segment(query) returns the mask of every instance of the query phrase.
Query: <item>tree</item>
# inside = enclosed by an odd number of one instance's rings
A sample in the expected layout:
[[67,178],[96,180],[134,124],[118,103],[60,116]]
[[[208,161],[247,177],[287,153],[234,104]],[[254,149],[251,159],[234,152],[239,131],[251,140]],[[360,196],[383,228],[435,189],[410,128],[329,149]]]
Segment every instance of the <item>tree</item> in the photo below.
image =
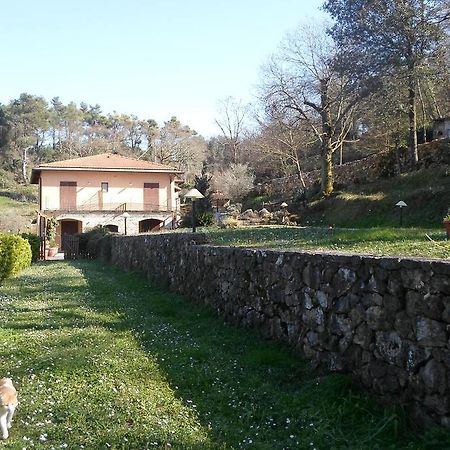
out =
[[158,136],[154,138],[153,143],[155,154],[155,161],[164,164],[168,164],[173,166],[180,170],[183,170],[187,179],[192,179],[195,175],[201,171],[202,163],[205,158],[207,146],[203,138],[187,126],[182,125],[176,117],[172,117],[169,121],[165,122],[164,126],[159,131]]
[[226,147],[229,153],[231,162],[237,164],[239,157],[239,151],[242,143],[245,121],[248,115],[249,111],[248,105],[244,105],[242,101],[238,101],[232,97],[229,97],[219,103],[219,113],[220,117],[215,121],[222,133],[225,147]]
[[236,202],[241,200],[250,192],[253,187],[254,180],[254,176],[246,164],[236,164],[232,163],[229,168],[214,175],[214,181],[215,189],[224,193],[226,197]]
[[340,149],[353,125],[353,114],[360,97],[354,90],[351,80],[339,73],[334,64],[337,50],[332,40],[325,32],[325,25],[316,23],[301,26],[284,40],[280,51],[271,60],[265,69],[265,77],[262,88],[262,100],[268,115],[274,117],[282,117],[289,125],[299,124],[308,128],[320,144],[321,168],[321,187],[323,195],[328,196],[333,192],[333,155],[336,150]]
[[10,126],[10,145],[13,153],[21,162],[21,177],[25,183],[28,179],[28,160],[30,151],[38,152],[45,143],[45,135],[47,131],[49,123],[49,114],[47,102],[41,97],[23,93],[18,99],[12,100],[6,108],[6,112]]
[[0,148],[5,147],[8,141],[8,135],[10,127],[10,124],[7,119],[6,115],[4,111],[4,107],[0,104]]
[[266,155],[279,165],[284,176],[291,175],[295,173],[299,178],[303,188],[305,187],[305,182],[303,178],[302,162],[305,157],[307,147],[311,138],[305,130],[300,126],[296,120],[291,117],[285,117],[272,111],[272,114],[264,119],[259,120],[259,133],[253,140],[253,145],[257,147],[261,153]]
[[324,8],[336,21],[330,31],[340,50],[340,69],[355,79],[380,79],[387,74],[399,78],[404,77],[407,83],[409,131],[409,149],[414,161],[418,162],[417,137],[417,98],[419,82],[425,66],[430,67],[441,49],[445,34],[444,25],[449,19],[448,0],[326,0]]
[[201,174],[194,177],[194,186],[199,192],[203,194],[204,198],[197,200],[196,213],[199,215],[212,212],[211,188],[210,184],[213,176],[208,173],[206,164],[204,162]]

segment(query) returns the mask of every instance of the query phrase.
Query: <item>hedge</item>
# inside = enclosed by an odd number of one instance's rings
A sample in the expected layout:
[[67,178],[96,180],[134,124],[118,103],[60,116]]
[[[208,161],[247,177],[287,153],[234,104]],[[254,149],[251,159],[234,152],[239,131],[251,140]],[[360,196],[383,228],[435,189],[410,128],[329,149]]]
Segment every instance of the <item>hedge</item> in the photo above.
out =
[[6,278],[12,276],[31,264],[32,254],[31,248],[29,242],[25,239],[17,235],[9,234],[0,234],[0,282]]
[[39,236],[33,233],[23,233],[22,232],[21,237],[25,239],[29,242],[31,248],[32,256],[32,261],[35,262],[39,259],[40,251],[40,240]]

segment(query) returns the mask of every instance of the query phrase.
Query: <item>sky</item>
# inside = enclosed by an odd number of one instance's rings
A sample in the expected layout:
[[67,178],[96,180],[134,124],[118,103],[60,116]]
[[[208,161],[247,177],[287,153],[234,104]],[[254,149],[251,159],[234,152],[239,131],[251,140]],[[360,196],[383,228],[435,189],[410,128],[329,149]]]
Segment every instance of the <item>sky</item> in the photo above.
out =
[[135,115],[142,119],[154,119],[161,125],[173,116],[206,137],[221,133],[214,121],[218,116],[218,102],[230,96],[245,102],[254,100],[261,66],[276,50],[283,37],[300,23],[320,14],[319,9],[324,0],[80,0],[73,1],[54,0],[2,0],[0,18],[1,65],[0,80],[0,103],[6,104],[24,92],[44,97],[48,101],[58,95],[63,102],[99,104],[104,114],[114,112]]

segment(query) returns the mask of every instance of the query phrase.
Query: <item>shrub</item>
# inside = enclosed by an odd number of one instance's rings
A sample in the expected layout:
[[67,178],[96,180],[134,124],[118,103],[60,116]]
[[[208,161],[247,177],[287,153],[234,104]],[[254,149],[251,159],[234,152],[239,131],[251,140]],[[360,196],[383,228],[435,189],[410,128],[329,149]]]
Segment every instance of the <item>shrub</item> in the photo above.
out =
[[31,264],[32,254],[31,248],[29,242],[25,239],[17,235],[9,234],[0,234],[0,282],[6,278],[12,276]]
[[227,217],[223,220],[222,225],[223,227],[228,228],[237,228],[239,225],[239,221],[237,218],[231,217]]
[[29,242],[31,248],[32,256],[32,261],[35,262],[39,259],[40,249],[40,237],[33,233],[23,233],[22,232],[21,237]]
[[49,241],[55,241],[56,235],[56,230],[58,222],[55,218],[48,218],[46,224],[46,239]]
[[111,232],[105,227],[99,226],[87,232],[76,234],[79,238],[79,250],[80,256],[87,258],[96,258],[98,255],[98,251],[97,247],[100,240],[106,235]]
[[212,226],[214,222],[214,216],[212,213],[208,212],[206,213],[201,213],[197,215],[197,222],[199,226]]
[[246,164],[231,164],[230,167],[222,172],[215,175],[215,184],[217,188],[223,191],[225,196],[235,202],[243,199],[253,188],[255,176],[254,175]]

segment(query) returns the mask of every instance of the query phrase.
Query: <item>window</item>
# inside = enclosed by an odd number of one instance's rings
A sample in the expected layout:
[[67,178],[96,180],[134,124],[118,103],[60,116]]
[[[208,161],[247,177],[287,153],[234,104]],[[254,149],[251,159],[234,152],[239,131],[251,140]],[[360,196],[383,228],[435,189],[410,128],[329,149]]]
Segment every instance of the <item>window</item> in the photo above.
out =
[[106,192],[108,192],[108,182],[102,182],[101,185],[101,191],[105,193]]

